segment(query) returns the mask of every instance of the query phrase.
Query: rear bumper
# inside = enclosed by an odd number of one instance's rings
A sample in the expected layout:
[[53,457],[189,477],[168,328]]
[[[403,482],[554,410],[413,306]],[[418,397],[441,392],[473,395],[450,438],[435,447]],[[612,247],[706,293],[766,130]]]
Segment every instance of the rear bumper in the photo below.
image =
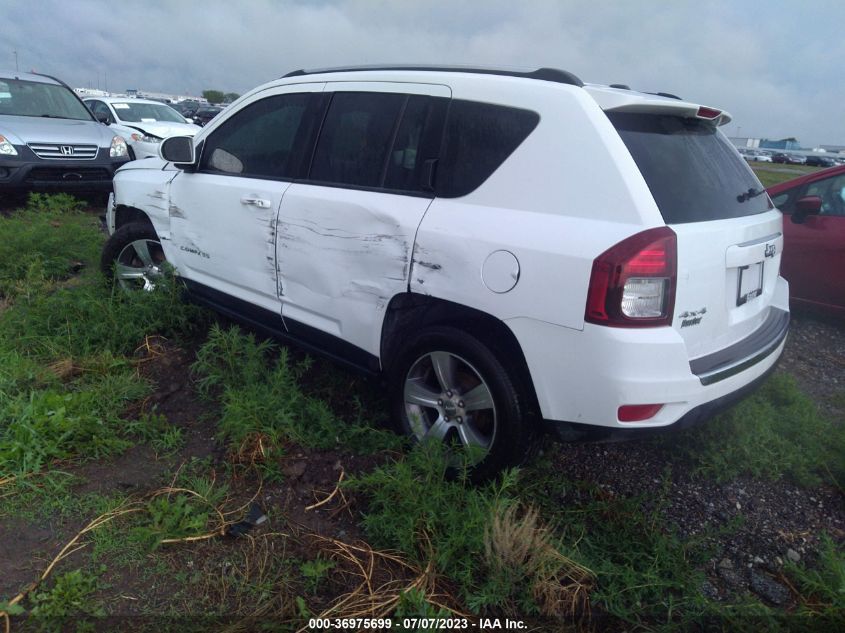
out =
[[117,168],[128,162],[128,158],[114,159],[110,157],[108,148],[100,148],[97,157],[87,160],[49,160],[37,158],[27,147],[16,146],[20,154],[16,157],[3,157],[0,161],[0,191],[110,191],[112,187],[112,179]]
[[[639,432],[651,429],[694,423],[742,397],[752,385],[772,370],[783,351],[788,328],[788,289],[785,281],[779,279],[773,301],[755,331],[745,339],[716,354],[690,361],[684,340],[672,327],[632,330],[588,325],[581,331],[526,319],[516,319],[507,321],[523,349],[543,418],[553,426],[558,425],[571,436],[590,432],[592,427]],[[622,405],[662,404],[662,408],[650,419],[637,422],[619,422],[618,411]]]

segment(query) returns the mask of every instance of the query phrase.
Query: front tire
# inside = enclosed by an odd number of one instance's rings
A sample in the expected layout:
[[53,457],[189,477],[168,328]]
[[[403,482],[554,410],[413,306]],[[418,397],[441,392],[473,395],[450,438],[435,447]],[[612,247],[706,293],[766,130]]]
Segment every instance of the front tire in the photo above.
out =
[[520,384],[513,379],[495,354],[481,341],[461,330],[449,327],[433,327],[422,331],[406,343],[392,364],[389,389],[392,413],[400,431],[418,442],[428,439],[439,440],[464,450],[465,456],[455,455],[453,470],[462,463],[470,464],[470,477],[477,482],[489,479],[505,468],[521,465],[530,455],[535,433],[525,415],[525,399],[515,385]]
[[141,289],[147,291],[153,290],[163,277],[166,260],[159,238],[150,223],[132,222],[121,227],[109,238],[104,246],[101,257],[101,269],[108,279],[112,279],[124,289],[128,291]]

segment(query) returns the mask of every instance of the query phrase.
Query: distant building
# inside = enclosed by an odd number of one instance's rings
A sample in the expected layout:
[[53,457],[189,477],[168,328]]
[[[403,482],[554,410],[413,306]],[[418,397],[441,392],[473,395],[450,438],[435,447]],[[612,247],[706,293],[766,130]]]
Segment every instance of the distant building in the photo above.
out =
[[760,147],[761,139],[757,138],[745,137],[729,137],[729,141],[737,148],[756,148]]
[[765,149],[794,150],[800,149],[800,143],[793,137],[778,140],[762,139],[760,142],[759,147]]
[[845,146],[833,145],[820,145],[819,148],[821,151],[833,153],[837,153],[841,154],[845,153]]

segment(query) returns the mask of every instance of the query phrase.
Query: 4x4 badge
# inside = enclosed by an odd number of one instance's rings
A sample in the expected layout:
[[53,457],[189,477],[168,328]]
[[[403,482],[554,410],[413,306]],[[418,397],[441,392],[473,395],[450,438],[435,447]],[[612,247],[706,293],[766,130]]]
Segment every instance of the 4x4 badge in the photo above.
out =
[[678,315],[681,320],[682,318],[681,328],[688,327],[700,324],[707,311],[706,307],[704,307],[699,310],[686,311]]
[[765,248],[764,256],[767,258],[775,257],[774,256],[776,252],[776,248],[774,244],[767,244]]

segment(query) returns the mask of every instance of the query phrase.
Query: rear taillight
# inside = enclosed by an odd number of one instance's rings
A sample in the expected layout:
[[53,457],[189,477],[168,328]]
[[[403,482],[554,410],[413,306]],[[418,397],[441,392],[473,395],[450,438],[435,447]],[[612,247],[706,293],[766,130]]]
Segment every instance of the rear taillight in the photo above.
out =
[[665,226],[638,233],[615,245],[594,260],[588,291],[585,320],[594,324],[618,327],[650,327],[671,325],[674,306],[677,272],[677,242],[675,232]]

